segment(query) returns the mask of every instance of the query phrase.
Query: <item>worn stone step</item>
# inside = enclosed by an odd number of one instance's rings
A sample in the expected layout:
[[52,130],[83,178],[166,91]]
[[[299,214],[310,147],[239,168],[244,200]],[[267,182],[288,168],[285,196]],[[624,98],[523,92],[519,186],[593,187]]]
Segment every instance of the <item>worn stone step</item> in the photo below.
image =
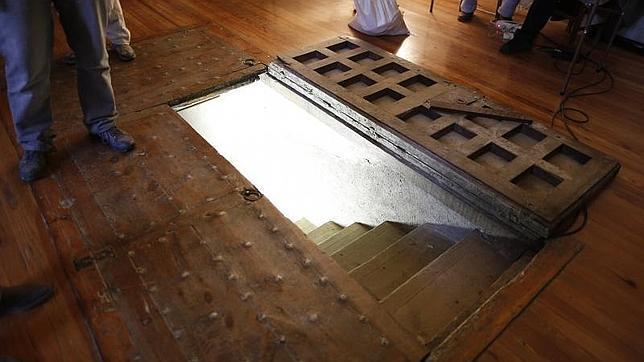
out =
[[370,230],[357,239],[331,255],[341,267],[349,271],[361,265],[394,243],[410,231],[412,227],[408,225],[386,221],[374,228]]
[[426,224],[418,227],[404,236],[369,260],[355,269],[351,270],[350,275],[356,279],[363,287],[379,300],[385,297],[454,244],[454,243],[432,229],[431,225]]
[[325,241],[343,229],[343,227],[335,222],[330,221],[321,225],[307,234],[310,239],[317,244],[319,244]]
[[467,237],[450,248],[383,299],[382,303],[385,308],[404,327],[417,336],[422,343],[427,344],[456,318],[462,313],[468,310],[478,301],[480,296],[490,287],[509,266],[511,262],[498,253],[494,248],[481,239],[478,232],[473,232]]
[[320,249],[326,253],[331,255],[342,248],[346,245],[352,242],[358,238],[371,229],[371,227],[367,225],[359,223],[353,223],[340,231],[325,241],[319,244]]

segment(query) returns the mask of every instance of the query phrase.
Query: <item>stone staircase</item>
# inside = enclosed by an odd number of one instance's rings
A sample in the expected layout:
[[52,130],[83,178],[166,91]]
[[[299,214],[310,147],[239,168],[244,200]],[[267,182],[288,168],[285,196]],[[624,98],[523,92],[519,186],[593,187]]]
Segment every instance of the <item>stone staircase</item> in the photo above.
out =
[[297,222],[297,226],[306,225],[309,238],[328,254],[358,282],[408,331],[422,344],[431,349],[438,345],[485,301],[523,269],[534,255],[526,245],[516,240],[491,238],[477,231],[439,225],[426,224],[415,227],[392,222],[385,222],[374,227],[358,223],[344,227],[332,221],[312,229],[311,223],[304,219]]

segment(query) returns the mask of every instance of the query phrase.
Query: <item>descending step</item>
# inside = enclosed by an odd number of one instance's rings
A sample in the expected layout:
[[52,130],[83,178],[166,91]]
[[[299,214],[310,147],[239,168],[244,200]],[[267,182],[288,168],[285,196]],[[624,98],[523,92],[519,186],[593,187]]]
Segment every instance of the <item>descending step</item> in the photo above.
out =
[[450,323],[437,334],[433,336],[431,340],[426,341],[426,345],[432,350],[445,340],[449,335],[473,314],[482,305],[488,300],[497,292],[504,287],[523,270],[525,269],[535,256],[534,252],[528,251],[524,253],[514,262],[479,296],[477,301],[467,308],[456,317],[450,321]]
[[316,229],[316,226],[306,218],[302,218],[295,222],[296,226],[306,234],[310,233],[311,232]]
[[[393,244],[362,265],[354,269],[350,273],[357,281],[375,297],[380,300],[387,296],[395,289],[440,255],[454,243],[433,230],[428,223],[415,229],[402,237]],[[372,233],[375,229],[364,235]]]
[[343,229],[343,227],[335,222],[330,221],[323,224],[307,234],[308,237],[317,244],[319,244],[323,242]]
[[387,221],[367,232],[357,239],[331,255],[336,261],[340,265],[346,270],[349,271],[361,265],[391,245],[410,231],[411,227],[407,225]]
[[360,223],[353,223],[335,234],[329,238],[325,241],[319,244],[320,249],[326,253],[331,255],[342,248],[346,245],[352,242],[358,238],[371,229],[372,228],[368,226]]
[[480,295],[504,272],[511,262],[503,257],[492,247],[480,238],[478,232],[474,232],[463,240],[450,248],[383,299],[382,304],[399,322],[403,326],[416,335],[424,344],[428,344],[431,340],[449,325],[452,320],[467,310],[478,301]]

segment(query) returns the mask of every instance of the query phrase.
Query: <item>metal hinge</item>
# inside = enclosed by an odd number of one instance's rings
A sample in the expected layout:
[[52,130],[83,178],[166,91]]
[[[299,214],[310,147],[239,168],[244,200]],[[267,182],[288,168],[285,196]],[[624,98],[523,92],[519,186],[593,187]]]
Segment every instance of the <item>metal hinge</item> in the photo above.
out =
[[115,258],[116,255],[112,247],[108,245],[108,247],[102,249],[87,256],[75,259],[73,261],[76,271],[79,271],[92,265],[96,262],[109,258]]

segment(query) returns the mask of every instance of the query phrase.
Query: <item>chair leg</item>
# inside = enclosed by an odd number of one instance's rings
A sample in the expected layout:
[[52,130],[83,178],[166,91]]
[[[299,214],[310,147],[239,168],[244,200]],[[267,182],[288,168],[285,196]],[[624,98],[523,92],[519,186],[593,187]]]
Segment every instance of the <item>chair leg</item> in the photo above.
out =
[[430,7],[429,12],[432,13],[433,13],[434,1],[436,0],[431,0],[430,5]]

